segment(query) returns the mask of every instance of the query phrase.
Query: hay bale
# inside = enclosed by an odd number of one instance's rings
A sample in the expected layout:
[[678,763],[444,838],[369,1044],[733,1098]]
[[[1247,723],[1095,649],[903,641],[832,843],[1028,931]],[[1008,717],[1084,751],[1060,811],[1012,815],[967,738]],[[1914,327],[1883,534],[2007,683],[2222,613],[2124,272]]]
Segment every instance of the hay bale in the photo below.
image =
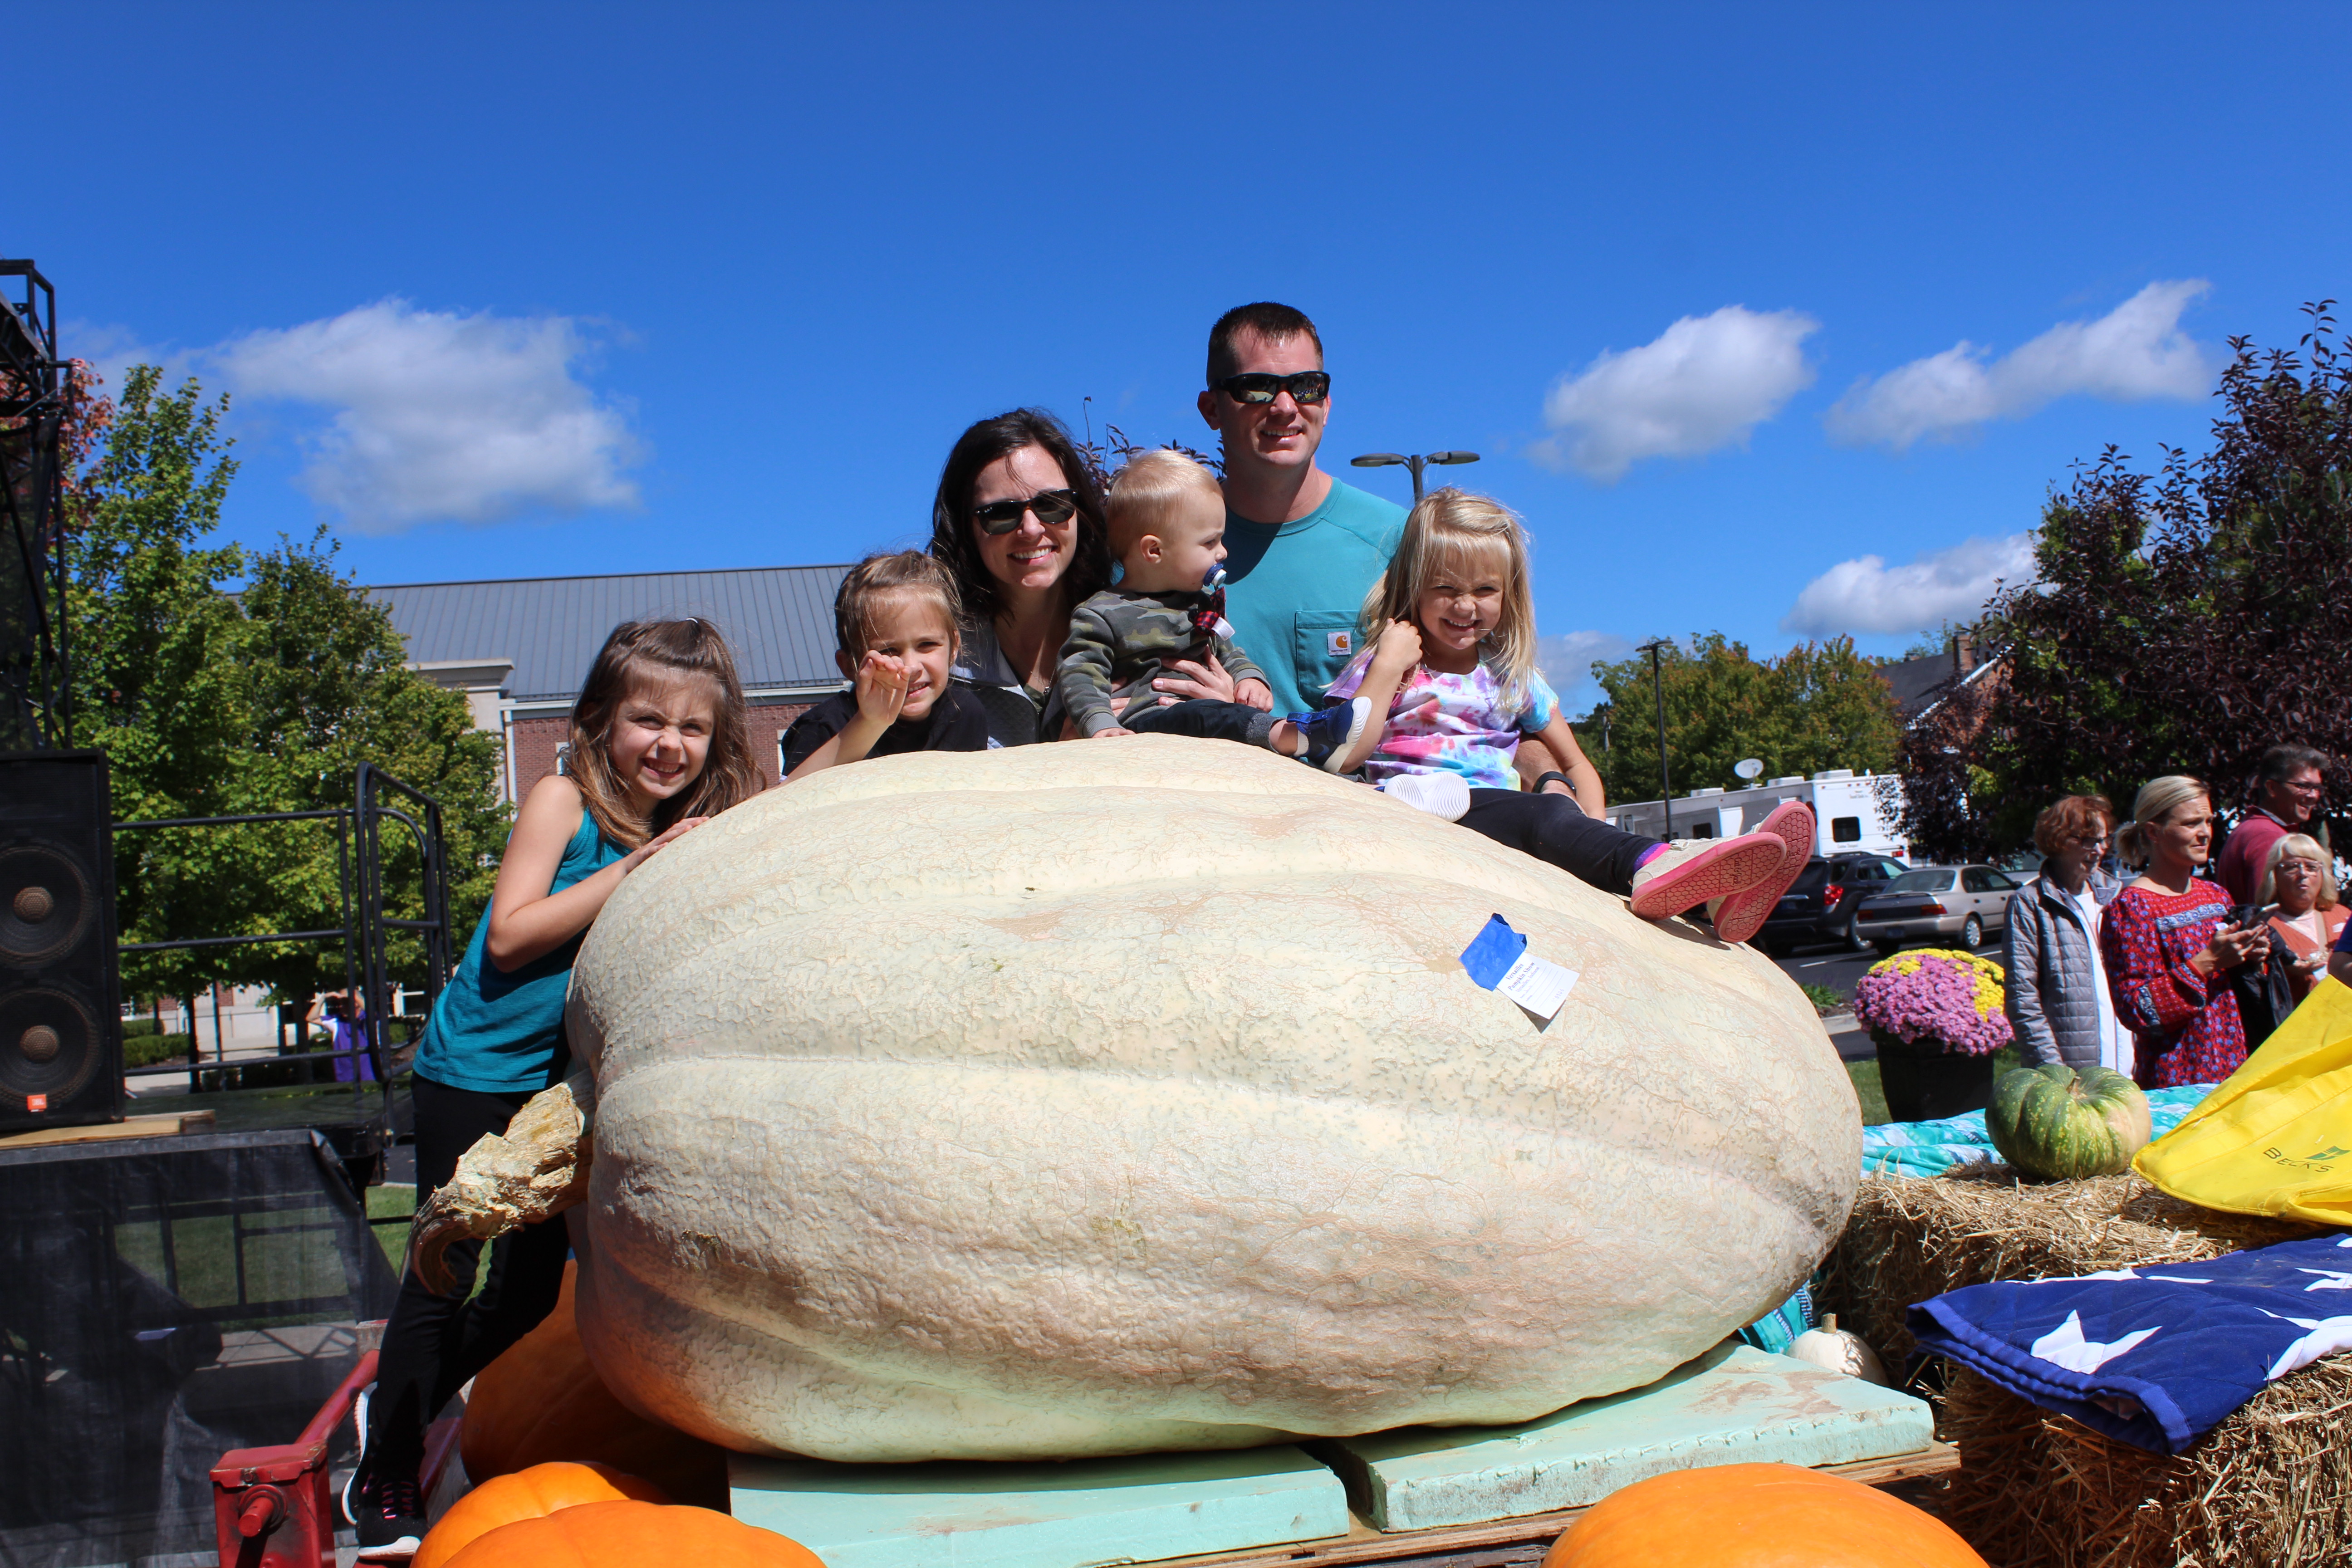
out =
[[[2320,1362],[2270,1386],[2181,1457],[2157,1455],[2104,1437],[2067,1417],[2042,1410],[1963,1369],[1937,1397],[1939,1434],[1961,1447],[1964,1468],[1940,1482],[1907,1491],[2000,1568],[2352,1568],[2352,1357]],[[1935,1179],[1865,1179],[1847,1229],[1827,1264],[1821,1302],[1898,1363],[1916,1348],[1902,1323],[1909,1305],[1967,1285],[2190,1261],[2316,1234],[2321,1227],[2210,1211],[2166,1195],[2132,1173],[2074,1183],[2033,1184],[1998,1165],[1963,1168]]]
[[2332,1358],[2287,1376],[2234,1412],[2186,1455],[2165,1457],[2105,1438],[2069,1418],[2040,1409],[1970,1372],[1957,1371],[1940,1404],[1943,1422],[1963,1451],[1963,1468],[1918,1500],[1968,1539],[1990,1563],[2014,1568],[2352,1568],[2352,1363]]
[[2142,1265],[2181,1263],[2317,1234],[2323,1226],[2216,1212],[2169,1196],[2132,1173],[2074,1182],[2037,1183],[1999,1163],[1963,1165],[1935,1178],[1868,1178],[1862,1182],[1849,1223],[1824,1266],[1823,1304],[1894,1363],[1916,1350],[1903,1321],[1908,1306],[1950,1290],[1984,1282],[2067,1277]]

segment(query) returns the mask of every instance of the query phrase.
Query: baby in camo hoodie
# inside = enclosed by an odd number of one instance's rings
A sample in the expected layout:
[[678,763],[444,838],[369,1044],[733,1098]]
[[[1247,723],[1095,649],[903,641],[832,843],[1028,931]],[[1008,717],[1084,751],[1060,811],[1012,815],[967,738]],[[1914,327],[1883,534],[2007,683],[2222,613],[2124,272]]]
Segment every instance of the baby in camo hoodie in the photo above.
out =
[[[1091,596],[1076,609],[1056,672],[1056,691],[1080,735],[1091,739],[1141,733],[1171,733],[1241,741],[1339,773],[1370,719],[1370,704],[1359,698],[1313,713],[1277,717],[1271,712],[1272,692],[1260,669],[1234,642],[1223,616],[1224,500],[1214,476],[1189,457],[1165,449],[1139,453],[1114,477],[1107,497],[1109,542],[1124,570],[1118,585]],[[1150,682],[1183,659],[1205,665],[1212,655],[1235,682],[1235,701],[1194,698],[1163,705]]]

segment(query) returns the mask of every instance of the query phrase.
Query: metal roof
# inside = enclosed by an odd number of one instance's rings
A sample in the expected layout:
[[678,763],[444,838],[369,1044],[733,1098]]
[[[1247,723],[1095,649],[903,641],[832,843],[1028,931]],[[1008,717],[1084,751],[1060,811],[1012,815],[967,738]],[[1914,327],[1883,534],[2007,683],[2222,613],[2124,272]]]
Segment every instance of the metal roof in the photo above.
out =
[[716,624],[730,638],[746,689],[832,687],[841,680],[834,661],[833,599],[848,564],[379,585],[364,590],[387,606],[415,663],[510,659],[515,666],[503,689],[512,700],[573,699],[606,635],[619,622],[657,616],[698,616]]

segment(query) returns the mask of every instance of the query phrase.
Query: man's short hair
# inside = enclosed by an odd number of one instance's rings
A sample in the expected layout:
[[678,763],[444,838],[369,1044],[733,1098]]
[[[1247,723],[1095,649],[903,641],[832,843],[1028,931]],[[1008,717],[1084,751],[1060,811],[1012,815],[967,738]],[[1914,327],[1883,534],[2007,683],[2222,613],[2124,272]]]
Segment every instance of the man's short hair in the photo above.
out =
[[902,595],[933,599],[946,619],[951,636],[957,635],[962,609],[955,578],[945,564],[931,556],[914,550],[867,555],[846,574],[837,591],[835,607],[838,647],[854,664],[862,660],[877,631],[881,605]]
[[1220,317],[1210,332],[1207,357],[1206,385],[1213,389],[1224,378],[1239,373],[1242,365],[1234,347],[1235,335],[1246,330],[1271,342],[1279,342],[1303,334],[1313,342],[1319,361],[1324,350],[1315,325],[1307,316],[1294,308],[1273,302],[1263,301],[1236,307]]
[[2329,760],[2325,752],[2305,745],[2289,743],[2273,746],[2263,754],[2258,764],[2258,776],[2264,781],[2281,783],[2305,767],[2324,772]]
[[1196,495],[1214,503],[1222,515],[1224,498],[1214,474],[1192,458],[1172,449],[1160,448],[1138,452],[1111,478],[1107,500],[1108,535],[1112,552],[1122,559],[1145,533],[1167,537],[1167,525],[1186,495]]

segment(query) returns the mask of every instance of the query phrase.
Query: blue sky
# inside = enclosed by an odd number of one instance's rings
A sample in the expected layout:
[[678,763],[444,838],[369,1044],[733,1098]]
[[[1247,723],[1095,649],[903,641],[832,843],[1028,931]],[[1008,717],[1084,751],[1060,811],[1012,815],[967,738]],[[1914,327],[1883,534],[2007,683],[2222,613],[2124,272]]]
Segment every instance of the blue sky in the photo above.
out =
[[[1893,653],[2011,570],[2048,489],[2109,442],[2151,460],[2159,443],[2202,445],[2222,340],[2292,341],[2304,300],[2352,293],[2352,210],[2327,124],[2352,21],[2343,5],[1874,6],[332,6],[90,4],[19,20],[72,83],[65,165],[0,204],[0,254],[33,257],[58,286],[69,348],[113,364],[136,353],[236,393],[232,532],[257,542],[329,521],[366,582],[837,561],[923,537],[939,461],[966,422],[1024,402],[1201,444],[1193,402],[1207,324],[1229,304],[1272,297],[1318,320],[1335,381],[1327,467],[1366,450],[1471,447],[1486,461],[1454,474],[1521,510],[1537,541],[1538,615],[1559,667],[1651,635],[1720,629],[1763,651],[1840,629]],[[1343,475],[1402,500],[1402,471]]]

